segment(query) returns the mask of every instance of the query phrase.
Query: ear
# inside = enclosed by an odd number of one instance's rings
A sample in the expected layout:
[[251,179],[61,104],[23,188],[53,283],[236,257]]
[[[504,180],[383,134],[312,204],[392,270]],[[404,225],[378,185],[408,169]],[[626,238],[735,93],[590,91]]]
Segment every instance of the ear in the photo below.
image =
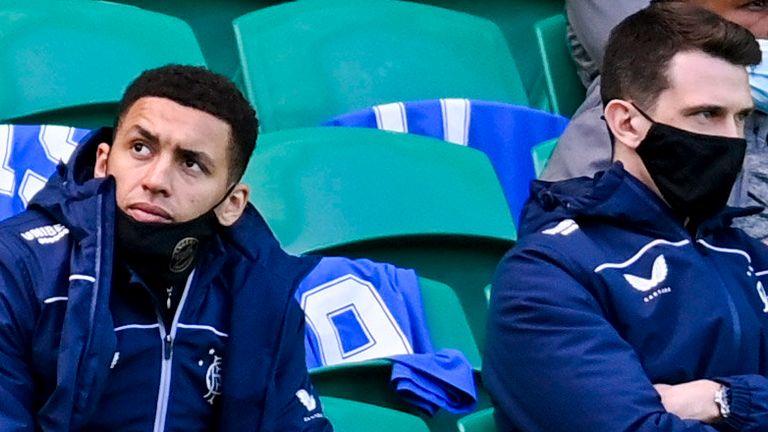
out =
[[102,178],[107,176],[108,162],[108,158],[111,148],[111,146],[105,143],[100,143],[97,148],[96,161],[94,167],[94,178]]
[[238,183],[233,189],[223,202],[216,207],[214,211],[220,224],[223,226],[230,226],[238,220],[244,211],[249,199],[250,191],[249,186],[243,183]]
[[645,137],[652,123],[641,115],[633,105],[626,101],[618,99],[614,99],[607,104],[604,111],[604,117],[609,127],[615,138],[617,144],[621,143],[625,146],[633,149],[637,148]]

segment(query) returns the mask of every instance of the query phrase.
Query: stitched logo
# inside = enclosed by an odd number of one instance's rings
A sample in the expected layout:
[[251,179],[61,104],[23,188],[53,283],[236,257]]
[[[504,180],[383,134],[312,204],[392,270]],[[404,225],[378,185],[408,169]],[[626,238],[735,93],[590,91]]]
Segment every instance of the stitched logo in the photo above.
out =
[[301,389],[296,392],[296,396],[300,402],[304,405],[309,412],[313,411],[317,408],[317,404],[316,400],[314,396],[309,394],[305,389]]
[[[222,357],[215,355],[215,350],[210,348],[209,353],[213,358],[213,359],[207,370],[205,378],[208,393],[204,395],[205,400],[210,404],[213,405],[215,397],[221,395],[221,369]],[[203,360],[200,360],[198,364],[201,366],[203,365]]]
[[758,281],[756,287],[756,288],[761,299],[764,305],[763,311],[761,312],[768,313],[768,295],[767,295],[763,285],[760,281]]
[[624,278],[629,282],[632,287],[641,292],[647,292],[659,286],[663,282],[664,282],[668,274],[668,267],[664,255],[659,255],[655,260],[653,264],[651,276],[650,278],[645,278],[630,274],[624,274]]
[[28,241],[32,241],[36,240],[39,244],[43,245],[52,244],[57,242],[66,236],[69,232],[68,228],[60,224],[56,224],[54,225],[49,225],[31,229],[31,230],[21,233],[22,238]]
[[555,227],[542,231],[543,234],[553,236],[558,235],[567,236],[579,229],[578,225],[574,220],[570,219],[565,219],[559,223]]

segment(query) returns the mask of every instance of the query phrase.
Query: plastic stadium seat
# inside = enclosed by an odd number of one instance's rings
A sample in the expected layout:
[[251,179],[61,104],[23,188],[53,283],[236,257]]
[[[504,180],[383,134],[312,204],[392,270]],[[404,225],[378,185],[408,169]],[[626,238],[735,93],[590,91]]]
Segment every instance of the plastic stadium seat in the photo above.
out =
[[460,301],[452,288],[442,283],[421,277],[419,281],[422,294],[422,302],[429,331],[433,346],[436,351],[445,348],[452,348],[462,351],[470,363],[476,368],[481,368],[481,356],[473,337],[469,324],[464,315]]
[[510,50],[518,66],[518,70],[527,93],[529,106],[539,109],[549,110],[542,65],[538,53],[533,25],[537,21],[558,13],[562,13],[564,9],[564,0],[416,0],[419,2],[448,8],[482,17],[492,21],[500,27],[504,35]]
[[287,3],[259,10],[236,19],[234,23],[247,95],[255,103],[265,131],[314,126],[334,116],[387,102],[451,97],[493,100],[526,105],[528,101],[516,67],[500,29],[488,20],[445,9],[408,2],[390,1],[307,1]]
[[575,64],[570,54],[567,43],[566,26],[566,21],[562,13],[540,21],[535,24],[536,35],[543,66],[548,95],[552,112],[570,117],[578,108],[584,100],[586,91],[578,76]]
[[0,121],[11,123],[50,123],[84,127],[94,127],[112,124],[116,105],[128,83],[144,70],[170,63],[205,64],[200,49],[190,28],[182,20],[129,6],[88,0],[28,0],[0,3]]
[[356,432],[360,431],[373,432],[426,432],[430,430],[421,418],[412,414],[388,408],[352,400],[332,397],[321,397],[321,403],[326,417],[331,421],[336,432]]
[[561,136],[569,121],[564,117],[527,107],[496,102],[464,99],[440,99],[423,101],[410,101],[381,105],[364,110],[339,116],[325,123],[325,125],[362,127],[374,127],[380,129],[434,137],[483,151],[489,158],[504,191],[513,218],[518,221],[524,204],[529,197],[531,180],[536,178],[535,167],[530,157],[531,148],[540,142]]
[[531,154],[536,174],[538,178],[544,170],[557,144],[559,138],[555,138],[539,143],[531,148]]
[[231,23],[235,18],[258,9],[280,3],[280,0],[197,0],[193,2],[189,0],[112,0],[115,2],[134,5],[149,10],[177,17],[189,24],[198,40],[204,56],[209,67],[213,70],[233,79],[237,84],[241,86],[241,74],[234,34]]
[[476,412],[465,417],[459,420],[458,425],[458,430],[461,432],[495,432],[497,431],[493,415],[494,413],[493,408],[488,408]]
[[[310,371],[313,383],[321,395],[345,398],[407,412],[421,416],[432,430],[443,431],[449,426],[455,423],[458,417],[440,410],[434,418],[427,417],[398,397],[392,389],[390,382],[391,364],[389,360],[371,360],[363,362],[343,364],[318,368]],[[452,289],[444,284],[425,278],[419,278],[425,317],[434,349],[452,348],[462,351],[473,366],[480,368],[481,358],[459,301]],[[479,405],[489,406],[488,396],[479,388]],[[480,376],[477,372],[475,381],[479,382]]]
[[438,280],[456,289],[479,347],[483,347],[486,304],[483,288],[489,283],[497,263],[516,238],[515,229],[502,191],[486,156],[476,150],[421,136],[394,133],[373,129],[320,127],[284,131],[266,134],[261,137],[244,179],[252,188],[252,201],[262,213],[284,248],[291,253],[318,253],[335,256],[362,257],[416,269],[420,276]]

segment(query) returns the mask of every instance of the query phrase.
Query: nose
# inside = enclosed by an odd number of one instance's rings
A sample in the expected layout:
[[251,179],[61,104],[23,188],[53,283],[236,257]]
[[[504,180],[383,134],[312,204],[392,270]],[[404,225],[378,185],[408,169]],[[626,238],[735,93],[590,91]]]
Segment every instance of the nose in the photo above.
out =
[[147,166],[142,179],[142,187],[146,190],[154,194],[160,194],[165,196],[169,196],[172,171],[172,161],[165,157],[157,157]]

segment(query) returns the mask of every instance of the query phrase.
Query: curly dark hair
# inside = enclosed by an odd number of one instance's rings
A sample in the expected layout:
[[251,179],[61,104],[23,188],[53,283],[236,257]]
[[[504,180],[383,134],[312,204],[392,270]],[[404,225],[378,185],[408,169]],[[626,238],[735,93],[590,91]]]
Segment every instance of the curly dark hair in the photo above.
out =
[[125,114],[138,99],[145,97],[159,97],[169,99],[181,105],[203,111],[214,116],[227,123],[231,129],[229,181],[238,181],[244,173],[248,162],[254,150],[258,133],[258,121],[255,110],[236,86],[228,79],[203,67],[173,64],[145,71],[128,86],[119,104],[115,125],[116,131]]

